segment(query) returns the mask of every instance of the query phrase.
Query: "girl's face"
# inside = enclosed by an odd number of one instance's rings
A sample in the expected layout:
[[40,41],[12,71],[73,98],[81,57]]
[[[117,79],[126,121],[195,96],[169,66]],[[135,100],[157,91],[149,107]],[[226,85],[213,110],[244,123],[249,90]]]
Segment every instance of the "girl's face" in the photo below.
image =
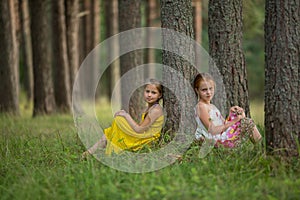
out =
[[156,103],[162,96],[162,95],[154,84],[150,84],[146,85],[146,86],[144,90],[144,99],[147,103],[151,105],[152,104]]
[[198,87],[197,89],[196,87],[196,91],[200,100],[201,101],[205,103],[210,103],[210,102],[212,99],[214,95],[214,82],[210,80],[206,81],[201,81]]

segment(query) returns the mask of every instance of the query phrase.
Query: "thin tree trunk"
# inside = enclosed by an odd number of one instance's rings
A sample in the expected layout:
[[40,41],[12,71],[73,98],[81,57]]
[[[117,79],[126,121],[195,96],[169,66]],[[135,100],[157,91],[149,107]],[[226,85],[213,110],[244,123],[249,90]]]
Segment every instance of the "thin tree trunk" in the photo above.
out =
[[[156,22],[156,21],[158,17],[158,8],[157,1],[155,0],[147,0],[146,9],[146,27],[155,27],[159,25]],[[155,67],[156,66],[151,63],[156,63],[155,52],[155,50],[153,49],[146,49],[145,52],[146,56],[145,63],[149,65],[149,67],[147,68],[145,76],[154,77],[155,77],[156,74]],[[147,41],[147,46],[148,46],[153,43],[154,38],[155,39],[151,33],[152,32],[148,33],[145,34],[147,34],[146,39],[147,37],[146,43]]]
[[18,66],[18,53],[16,32],[15,12],[14,1],[6,0],[0,1],[0,26],[2,29],[0,32],[0,41],[1,45],[0,58],[0,78],[1,82],[0,87],[0,112],[6,112],[14,114],[19,114],[19,103],[18,96],[19,98],[18,85],[18,72],[17,74]]
[[50,57],[50,46],[49,29],[48,25],[50,20],[49,21],[48,16],[49,11],[48,9],[49,1],[29,1],[31,18],[31,35],[32,39],[33,59],[34,88],[34,105],[33,116],[44,114],[49,114],[55,112],[55,103],[53,87],[52,76],[51,64]]
[[[242,0],[231,0],[233,1],[225,0],[209,0],[209,25],[208,29],[209,37],[209,52],[221,74],[223,77],[223,82],[225,86],[226,97],[217,95],[221,92],[215,94],[214,103],[217,104],[223,114],[228,113],[229,108],[234,105],[238,105],[244,108],[246,115],[250,117],[248,89],[247,75],[244,56],[242,46],[243,33],[242,32]],[[223,102],[224,99],[227,102]]]
[[24,86],[26,93],[27,99],[30,103],[33,99],[33,74],[32,53],[31,37],[30,28],[30,18],[29,13],[28,0],[21,0],[20,3],[20,12],[22,39],[22,48],[24,64]]
[[[112,36],[117,34],[119,29],[118,26],[118,0],[113,0],[109,1],[105,1],[106,5],[105,20],[106,18],[106,37],[108,38]],[[120,78],[120,60],[116,59],[110,66],[108,69],[109,73],[108,84],[109,85],[108,92],[108,96],[111,97],[113,92],[113,89],[115,89],[115,93],[116,95],[114,99],[111,99],[114,105],[120,105],[121,99],[121,92],[120,88],[115,87]],[[109,60],[113,58],[117,55],[118,55],[119,49],[119,41],[116,36],[115,38],[109,45],[108,50],[108,58]]]
[[66,28],[65,11],[64,0],[58,0],[52,2],[53,10],[53,29],[52,27],[53,33],[53,59],[54,79],[54,83],[55,99],[57,108],[59,112],[69,112],[71,104],[69,71],[69,67],[67,49]]
[[71,92],[74,83],[76,74],[78,69],[79,69],[79,21],[79,0],[67,0],[65,1],[66,9],[66,21],[67,41],[67,48],[68,54],[69,68],[70,86]]
[[299,156],[300,131],[300,106],[299,102],[300,96],[300,17],[300,4],[299,0],[282,1],[266,0],[265,37],[265,58],[266,62],[265,79],[265,127],[267,148],[270,153],[286,156]]

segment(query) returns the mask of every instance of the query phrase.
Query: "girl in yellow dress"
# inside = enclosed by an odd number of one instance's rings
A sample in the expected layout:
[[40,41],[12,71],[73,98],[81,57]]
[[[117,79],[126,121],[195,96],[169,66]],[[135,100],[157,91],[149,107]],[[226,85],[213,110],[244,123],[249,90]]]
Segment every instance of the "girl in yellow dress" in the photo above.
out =
[[158,80],[151,79],[145,86],[144,91],[144,99],[147,104],[147,108],[142,114],[142,118],[140,123],[136,123],[130,115],[125,110],[121,110],[115,113],[113,121],[111,127],[104,130],[104,135],[99,141],[81,155],[84,157],[95,152],[99,147],[106,148],[106,154],[119,153],[124,150],[129,150],[136,151],[140,149],[144,146],[158,140],[164,121],[163,110],[159,103],[159,100],[162,99],[163,93],[163,87]]

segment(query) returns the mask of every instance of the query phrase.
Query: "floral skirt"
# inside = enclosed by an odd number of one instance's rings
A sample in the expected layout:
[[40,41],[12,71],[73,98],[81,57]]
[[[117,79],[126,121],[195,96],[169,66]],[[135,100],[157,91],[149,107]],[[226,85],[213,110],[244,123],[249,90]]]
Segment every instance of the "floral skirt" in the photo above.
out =
[[[230,127],[225,131],[227,140],[217,140],[216,144],[215,145],[216,147],[221,146],[229,148],[232,148],[240,146],[244,141],[248,140],[253,131],[254,125],[253,120],[249,118],[243,118],[243,119],[236,123]],[[238,116],[234,113],[231,113],[226,120],[227,121],[231,121],[237,117]]]

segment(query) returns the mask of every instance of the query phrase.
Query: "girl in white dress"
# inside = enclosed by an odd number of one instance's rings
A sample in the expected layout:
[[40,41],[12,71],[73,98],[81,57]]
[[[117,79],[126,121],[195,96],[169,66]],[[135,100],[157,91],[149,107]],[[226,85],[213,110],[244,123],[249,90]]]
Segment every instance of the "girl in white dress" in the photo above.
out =
[[197,140],[203,140],[207,139],[210,141],[214,141],[215,146],[221,145],[222,146],[231,148],[236,147],[244,141],[250,138],[253,143],[260,141],[261,135],[252,120],[252,119],[245,117],[244,111],[241,107],[237,106],[231,107],[229,111],[229,115],[227,119],[223,118],[219,110],[216,106],[211,103],[211,101],[214,95],[215,87],[215,82],[211,76],[207,73],[201,73],[196,76],[194,80],[193,86],[195,91],[198,96],[198,103],[195,108],[195,115],[198,127],[195,136]]

